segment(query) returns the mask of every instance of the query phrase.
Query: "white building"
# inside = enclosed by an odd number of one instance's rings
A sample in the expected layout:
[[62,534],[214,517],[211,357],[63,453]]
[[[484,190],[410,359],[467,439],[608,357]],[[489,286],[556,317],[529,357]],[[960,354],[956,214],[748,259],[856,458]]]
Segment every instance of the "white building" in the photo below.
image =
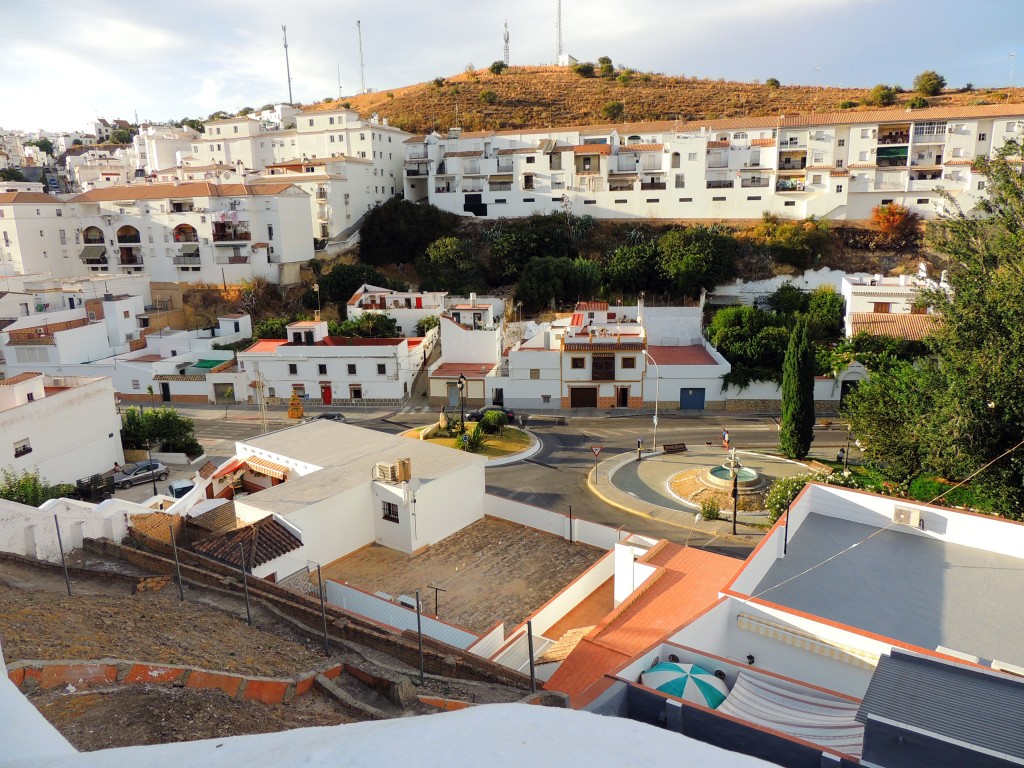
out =
[[416,328],[417,324],[429,317],[439,317],[445,310],[445,302],[446,292],[399,291],[363,284],[346,303],[347,318],[354,320],[368,313],[383,314],[395,320],[402,335],[409,337],[417,335]]
[[849,339],[861,331],[876,335],[884,335],[911,340],[921,340],[933,329],[935,318],[926,306],[915,304],[922,290],[949,290],[944,271],[940,282],[927,278],[927,266],[923,262],[917,276],[903,274],[896,277],[885,277],[880,274],[868,277],[843,277],[841,288],[845,309],[845,333]]
[[242,473],[239,485],[248,493],[235,496],[235,512],[241,521],[251,522],[275,513],[299,531],[303,546],[293,557],[326,564],[374,542],[410,554],[445,538],[484,516],[484,457],[415,440],[339,423],[315,421],[237,443],[234,459],[220,468],[212,480]]
[[67,156],[65,162],[68,174],[75,188],[80,191],[127,184],[132,176],[134,169],[130,168],[127,159],[121,150],[112,151],[97,149],[91,149],[84,152]]
[[[368,405],[395,406],[403,404],[411,394],[412,384],[427,359],[437,335],[436,331],[424,338],[358,338],[329,336],[327,321],[293,322],[287,326],[288,339],[262,339],[238,354],[238,367],[250,383],[263,382],[265,396],[272,402],[287,402],[294,392],[310,403],[326,405]],[[237,391],[238,398],[243,400],[243,392]]]
[[187,128],[176,128],[168,126],[147,124],[141,126],[138,134],[133,137],[133,155],[135,159],[135,168],[143,171],[145,175],[153,175],[160,169],[178,166],[182,163],[182,158],[190,154],[193,141],[199,136],[198,132]]
[[35,192],[0,193],[0,262],[7,273],[49,272],[59,276],[81,274],[85,272],[76,256],[79,224],[76,219],[76,207],[46,194]]
[[602,218],[685,219],[756,219],[765,211],[792,218],[869,219],[873,207],[893,201],[926,218],[934,218],[944,204],[939,192],[948,191],[963,209],[971,210],[983,193],[985,182],[972,168],[973,159],[990,154],[1010,138],[1019,138],[1024,112],[1020,105],[999,105],[927,108],[908,112],[902,109],[687,122],[658,122],[490,132],[460,132],[415,136],[406,140],[405,195],[408,200],[429,202],[453,213],[495,218],[558,210],[567,202],[575,212]]
[[110,379],[104,377],[50,376],[37,372],[26,372],[0,381],[0,465],[18,471],[38,469],[41,476],[51,484],[72,482],[111,470],[115,462],[124,461],[120,438],[120,421],[115,405],[114,392]]

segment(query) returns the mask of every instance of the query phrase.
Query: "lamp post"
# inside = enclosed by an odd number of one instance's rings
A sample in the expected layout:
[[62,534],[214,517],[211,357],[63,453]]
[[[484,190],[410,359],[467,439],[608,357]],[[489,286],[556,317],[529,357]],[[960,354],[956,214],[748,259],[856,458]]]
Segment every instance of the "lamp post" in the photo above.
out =
[[849,476],[850,472],[848,468],[848,461],[851,448],[852,430],[852,426],[848,424],[848,436],[846,448],[844,453],[843,470],[843,476]]
[[652,451],[657,451],[657,445],[658,412],[660,397],[660,370],[658,365],[651,355],[645,349],[643,353],[655,367],[656,381],[656,390],[655,413],[653,419],[654,428],[653,433],[653,444]]
[[733,502],[732,517],[732,533],[735,537],[737,533],[737,518],[738,496],[738,475],[739,465],[734,461],[732,466],[730,466],[730,476],[732,480],[732,498]]
[[316,320],[319,321],[321,317],[320,287],[318,283],[313,283],[313,290],[316,294],[317,300],[317,305]]
[[457,385],[460,396],[460,428],[463,433],[465,433],[465,389],[467,380],[463,373],[460,373]]
[[147,439],[146,444],[149,463],[152,474],[151,477],[154,496],[158,495],[156,473],[153,472],[151,446],[151,441]]

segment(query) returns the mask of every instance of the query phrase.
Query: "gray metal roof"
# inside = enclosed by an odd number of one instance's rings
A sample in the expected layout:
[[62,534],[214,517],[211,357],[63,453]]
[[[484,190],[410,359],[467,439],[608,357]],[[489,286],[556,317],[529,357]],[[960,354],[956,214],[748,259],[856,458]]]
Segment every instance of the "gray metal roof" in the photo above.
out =
[[[989,661],[997,660],[1024,667],[1024,610],[1020,607],[1024,588],[1024,560],[968,546],[941,541],[900,526],[880,531],[875,527],[821,514],[811,514],[790,538],[787,556],[775,561],[752,593],[761,599],[932,651],[941,646]],[[803,575],[798,575],[858,542],[863,543]]]
[[1019,758],[1024,758],[1024,730],[1021,726],[1021,714],[1024,710],[1024,681],[1001,674],[895,651],[892,655],[881,657],[856,717],[866,724],[869,715],[886,718],[900,724]]

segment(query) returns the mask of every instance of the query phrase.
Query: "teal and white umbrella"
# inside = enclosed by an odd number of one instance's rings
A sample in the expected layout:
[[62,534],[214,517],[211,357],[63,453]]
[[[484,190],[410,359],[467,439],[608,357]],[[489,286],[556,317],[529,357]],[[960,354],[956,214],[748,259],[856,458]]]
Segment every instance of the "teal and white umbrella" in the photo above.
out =
[[714,709],[718,707],[727,697],[729,690],[725,683],[713,674],[694,664],[667,662],[661,662],[641,674],[641,684],[667,694]]

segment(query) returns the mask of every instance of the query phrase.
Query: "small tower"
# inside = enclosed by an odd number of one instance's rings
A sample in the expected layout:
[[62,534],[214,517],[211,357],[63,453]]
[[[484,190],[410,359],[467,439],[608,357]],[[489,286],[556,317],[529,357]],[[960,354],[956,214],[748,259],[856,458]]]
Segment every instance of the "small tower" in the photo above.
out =
[[509,44],[510,38],[507,19],[506,18],[504,25],[504,63],[507,67],[510,63]]

